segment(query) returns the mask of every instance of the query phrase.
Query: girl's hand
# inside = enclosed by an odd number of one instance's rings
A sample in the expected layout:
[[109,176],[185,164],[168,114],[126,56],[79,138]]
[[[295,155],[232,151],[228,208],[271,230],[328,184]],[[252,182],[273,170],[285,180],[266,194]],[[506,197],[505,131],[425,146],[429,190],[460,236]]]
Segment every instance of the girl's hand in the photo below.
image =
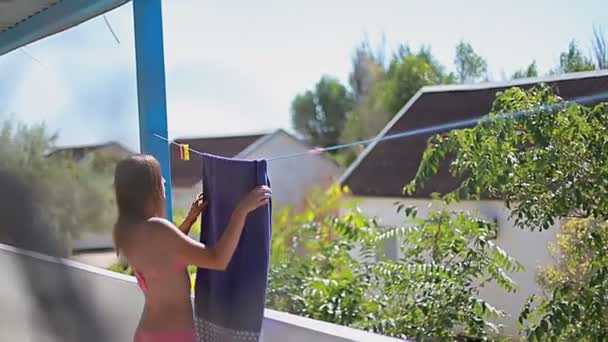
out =
[[237,208],[237,209],[242,211],[245,215],[256,209],[268,203],[271,197],[272,191],[268,186],[259,186],[254,189],[242,199]]
[[203,193],[200,193],[196,198],[192,204],[187,217],[196,219],[200,215],[201,215],[208,205],[208,202],[204,200],[204,198]]

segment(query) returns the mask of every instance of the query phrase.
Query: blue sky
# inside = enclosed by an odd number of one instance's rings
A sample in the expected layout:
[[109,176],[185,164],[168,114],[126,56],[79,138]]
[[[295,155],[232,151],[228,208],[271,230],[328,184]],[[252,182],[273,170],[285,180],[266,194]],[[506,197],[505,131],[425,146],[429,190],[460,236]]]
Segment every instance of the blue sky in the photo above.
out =
[[[462,39],[468,41],[488,62],[493,79],[498,80],[535,60],[542,74],[557,66],[560,54],[574,38],[589,53],[593,24],[601,24],[608,35],[608,3],[604,0],[558,1],[539,0],[483,1],[407,1],[403,0],[353,1],[340,0],[276,1],[269,0],[216,2],[202,0],[164,0],[164,13],[169,132],[171,137],[234,134],[269,131],[278,128],[290,128],[289,104],[294,95],[311,86],[325,73],[347,80],[352,50],[366,33],[374,44],[385,34],[389,48],[405,42],[416,48],[427,43],[439,61],[451,70],[455,45]],[[45,122],[50,130],[59,132],[59,144],[83,144],[118,140],[134,148],[138,146],[136,88],[131,4],[109,12],[108,16],[122,43],[116,43],[100,17],[67,31],[30,45],[25,50],[41,62],[36,61],[19,50],[0,57],[0,113],[9,114],[26,123]]]

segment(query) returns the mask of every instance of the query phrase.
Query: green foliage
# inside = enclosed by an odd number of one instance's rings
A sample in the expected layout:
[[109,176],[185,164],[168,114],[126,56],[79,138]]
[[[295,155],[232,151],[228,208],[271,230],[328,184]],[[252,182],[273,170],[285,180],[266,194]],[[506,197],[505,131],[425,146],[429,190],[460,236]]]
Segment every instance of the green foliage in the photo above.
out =
[[383,108],[392,116],[396,114],[407,102],[413,96],[424,86],[446,83],[454,83],[454,79],[453,75],[445,73],[444,68],[433,58],[429,48],[422,48],[416,53],[412,53],[408,47],[402,46],[397,52],[390,63],[387,71],[387,75],[377,95],[382,104]]
[[368,40],[364,39],[356,49],[352,57],[352,70],[349,76],[349,85],[353,91],[354,99],[358,103],[371,94],[379,81],[383,79],[385,73],[384,66],[385,61],[384,44],[375,51],[373,51]]
[[[0,168],[13,172],[18,175],[35,190],[41,220],[47,223],[60,239],[69,243],[70,239],[75,238],[83,231],[111,230],[116,215],[112,187],[112,173],[106,171],[113,168],[110,161],[100,160],[93,162],[78,162],[69,156],[58,153],[50,154],[55,148],[56,136],[49,134],[43,125],[26,126],[7,119],[0,124]],[[106,158],[101,156],[93,158]]]
[[544,267],[539,273],[540,283],[552,292],[549,297],[541,298],[532,296],[520,316],[520,325],[530,338],[534,337],[538,340],[548,340],[597,341],[606,339],[608,332],[608,256],[606,252],[608,244],[608,222],[587,218],[575,218],[569,220],[561,227],[556,245],[551,246],[551,251],[557,260],[556,264]]
[[[594,270],[584,287],[578,288],[565,284],[556,287],[550,297],[539,298],[535,296],[531,297],[520,316],[519,321],[529,340],[546,341],[604,341],[608,336],[608,269],[605,265]],[[605,245],[605,241],[600,242]]]
[[595,66],[591,59],[585,56],[578,46],[575,40],[573,40],[569,43],[568,50],[560,54],[560,71],[565,73],[595,70]]
[[472,218],[466,212],[432,211],[426,219],[416,217],[416,208],[403,208],[408,219],[405,227],[391,230],[381,235],[381,239],[397,235],[403,238],[403,257],[395,262],[384,260],[375,267],[380,274],[385,274],[383,290],[390,298],[384,310],[389,311],[388,319],[398,317],[386,331],[392,335],[406,334],[421,340],[428,336],[451,340],[464,336],[475,338],[492,338],[499,330],[490,321],[505,314],[478,297],[478,288],[489,282],[494,282],[507,291],[516,291],[516,285],[506,273],[521,271],[522,266],[492,241],[496,228],[494,223]]
[[566,223],[558,241],[561,254],[556,266],[547,268],[541,272],[541,277],[552,293],[543,298],[531,297],[521,314],[519,324],[529,340],[598,341],[608,338],[608,268],[606,230],[608,211],[606,196],[608,181],[608,104],[599,104],[591,108],[563,101],[544,85],[527,91],[515,88],[499,93],[491,113],[475,127],[451,132],[446,135],[439,135],[430,140],[416,177],[405,189],[411,193],[428,181],[437,173],[440,162],[448,155],[451,173],[461,180],[460,187],[443,197],[449,201],[464,198],[478,198],[482,195],[504,199],[507,205],[513,208],[512,215],[520,227],[548,229],[558,219],[568,217],[585,218]]
[[[316,144],[323,145],[367,139],[375,136],[422,87],[430,85],[458,83],[471,83],[488,80],[488,66],[486,60],[475,52],[470,43],[462,41],[456,46],[454,59],[455,73],[447,72],[444,67],[433,58],[430,48],[424,46],[416,52],[405,44],[399,45],[389,62],[386,58],[384,38],[379,48],[373,49],[368,40],[364,39],[357,47],[352,56],[352,70],[349,76],[350,92],[336,80],[326,76],[321,79],[314,89],[297,95],[291,103],[292,123],[296,130]],[[582,53],[575,41],[571,41],[567,51],[560,54],[560,66],[549,73],[553,74],[591,70],[606,68],[608,52],[605,36],[600,28],[594,28],[592,41],[593,53],[596,63]],[[535,60],[527,68],[517,71],[512,75],[512,79],[538,76],[539,72]],[[350,161],[354,160],[360,151],[352,149],[336,157],[342,165],[349,165]]]
[[558,217],[570,216],[575,211],[587,216],[604,217],[608,214],[608,202],[596,194],[603,193],[608,185],[608,168],[603,161],[608,157],[607,141],[608,127],[608,105],[601,104],[591,108],[561,100],[547,87],[541,86],[528,91],[515,88],[499,93],[490,114],[476,126],[472,128],[452,131],[447,135],[438,135],[431,139],[415,178],[405,189],[410,193],[428,181],[437,173],[440,163],[448,154],[454,156],[450,161],[451,174],[463,180],[458,188],[444,197],[449,201],[464,198],[478,198],[482,195],[504,199],[508,207],[513,209],[512,214],[517,225],[523,227],[548,229]]
[[[342,142],[348,142],[374,137],[423,86],[454,82],[454,76],[445,72],[444,68],[434,59],[429,48],[423,47],[417,52],[413,52],[407,45],[401,45],[396,51],[387,67],[385,68],[383,49],[378,52],[371,51],[368,44],[364,42],[356,51],[353,61],[353,71],[351,75],[351,86],[355,92],[356,104],[352,111],[347,113],[347,118],[342,135]],[[356,155],[356,151],[351,151],[350,155]]]
[[351,110],[353,103],[352,97],[344,86],[336,79],[325,75],[315,86],[314,91],[308,90],[302,94],[298,94],[291,103],[292,121],[295,129],[301,134],[309,139],[313,144],[321,146],[337,144],[343,129],[346,117],[346,113]]
[[308,208],[302,212],[293,214],[288,207],[277,214],[274,220],[267,306],[274,309],[290,312],[295,314],[345,325],[351,325],[363,319],[371,302],[367,295],[371,285],[366,264],[358,261],[350,252],[355,246],[355,242],[361,239],[369,233],[371,222],[358,211],[350,210],[343,214],[338,213],[341,203],[352,208],[352,204],[342,203],[342,191],[336,187],[324,192],[317,191],[309,197]]
[[[519,271],[522,267],[491,241],[496,229],[493,223],[471,218],[468,214],[444,211],[434,212],[426,219],[417,218],[415,208],[398,207],[406,214],[404,228],[382,229],[357,209],[356,202],[346,202],[340,188],[332,188],[323,194],[317,193],[313,195],[307,209],[299,213],[293,213],[288,209],[278,214],[274,220],[268,300],[267,307],[304,316],[400,337],[415,336],[420,340],[431,337],[443,339],[472,338],[493,339],[498,328],[491,323],[492,319],[502,315],[501,311],[478,298],[478,286],[492,280],[508,291],[514,291],[516,286],[506,273]],[[404,257],[399,260],[384,258],[381,249],[383,242],[397,236],[403,239]]]
[[603,247],[599,242],[608,241],[608,222],[587,218],[571,218],[563,221],[557,236],[557,241],[549,246],[549,251],[555,260],[554,264],[548,265],[539,270],[538,281],[541,285],[550,290],[562,285],[566,285],[581,289],[588,284],[594,270],[608,262],[608,256],[604,254]]
[[475,52],[472,46],[468,43],[461,41],[456,48],[456,55],[454,61],[457,76],[460,83],[472,83],[480,81],[487,77],[487,64],[485,60]]
[[101,174],[108,175],[113,175],[116,166],[120,160],[119,156],[108,152],[100,151],[91,154],[90,166],[92,170]]
[[115,263],[110,265],[107,269],[114,272],[119,273],[125,274],[127,275],[134,276],[134,272],[130,266],[119,263]]
[[516,71],[512,76],[512,79],[526,78],[529,77],[537,77],[538,75],[538,71],[536,63],[536,61],[534,61],[525,69]]
[[[358,140],[368,138],[378,133],[383,126],[388,122],[394,113],[389,112],[383,106],[377,95],[381,83],[386,77],[384,47],[377,49],[377,51],[373,51],[368,41],[365,39],[355,51],[352,60],[352,71],[349,78],[349,82],[354,94],[355,106],[352,111],[348,112],[344,129],[341,136],[342,142],[349,142]],[[352,156],[356,157],[356,151],[349,151],[347,160],[355,159]]]

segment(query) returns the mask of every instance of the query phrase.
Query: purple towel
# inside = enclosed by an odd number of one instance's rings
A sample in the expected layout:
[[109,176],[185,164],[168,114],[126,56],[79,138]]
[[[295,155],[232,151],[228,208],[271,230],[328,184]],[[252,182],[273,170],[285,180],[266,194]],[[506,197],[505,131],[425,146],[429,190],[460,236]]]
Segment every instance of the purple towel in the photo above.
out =
[[[240,241],[226,271],[215,271],[199,268],[197,272],[195,291],[195,321],[198,340],[206,342],[253,341],[259,340],[264,313],[268,275],[271,231],[271,203],[250,213],[247,219]],[[204,193],[209,205],[203,217],[200,242],[212,247],[221,237],[235,207],[243,197],[258,185],[270,185],[267,173],[267,161],[249,161],[223,158],[207,154],[203,155],[203,185]]]

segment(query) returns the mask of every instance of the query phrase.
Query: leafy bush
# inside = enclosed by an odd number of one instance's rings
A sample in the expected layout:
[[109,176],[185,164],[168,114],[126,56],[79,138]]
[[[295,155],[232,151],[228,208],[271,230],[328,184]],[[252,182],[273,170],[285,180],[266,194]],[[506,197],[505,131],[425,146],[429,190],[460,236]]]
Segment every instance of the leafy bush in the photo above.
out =
[[608,257],[603,254],[603,242],[608,240],[608,222],[585,218],[570,218],[565,220],[557,234],[557,241],[549,246],[549,250],[556,263],[540,268],[537,281],[548,290],[552,290],[559,286],[567,284],[576,288],[586,287],[595,268],[607,262]]
[[550,291],[550,295],[543,297],[531,296],[519,319],[522,330],[530,337],[540,341],[553,339],[579,341],[594,341],[603,340],[608,337],[608,253],[608,222],[586,218],[575,218],[567,221],[558,235],[557,245],[552,246],[551,249],[557,259],[556,264],[545,267],[539,273],[539,281]]
[[[402,208],[405,213],[404,228],[383,229],[357,209],[356,202],[344,202],[342,190],[333,188],[323,194],[316,193],[305,211],[296,214],[285,212],[280,213],[275,221],[268,306],[274,309],[399,337],[415,336],[420,340],[429,337],[448,339],[471,337],[480,338],[494,337],[498,329],[490,321],[501,315],[501,311],[478,298],[478,289],[484,282],[495,281],[509,292],[517,287],[505,273],[517,271],[522,267],[491,241],[495,233],[494,223],[472,218],[468,214],[445,211],[432,212],[427,219],[417,218],[415,208]],[[383,242],[396,236],[402,236],[404,257],[396,261],[384,257],[381,248]]]
[[548,229],[559,219],[577,217],[588,221],[572,221],[564,226],[565,230],[559,243],[567,252],[555,268],[546,269],[542,275],[553,293],[542,298],[532,297],[522,311],[520,323],[528,338],[537,340],[600,341],[608,338],[608,270],[606,230],[605,222],[608,218],[608,201],[606,197],[608,186],[608,142],[608,104],[604,103],[589,107],[562,100],[549,87],[541,86],[527,91],[515,88],[499,93],[491,113],[475,127],[434,136],[425,152],[415,180],[405,188],[410,193],[431,179],[438,171],[440,164],[448,155],[451,173],[461,180],[460,187],[443,197],[449,201],[487,196],[503,199],[511,210],[516,223],[521,228]]
[[290,208],[285,208],[274,217],[273,235],[267,304],[270,308],[295,314],[345,325],[350,325],[362,319],[370,303],[367,291],[371,286],[369,268],[365,263],[359,262],[351,252],[360,238],[368,233],[369,221],[359,212],[351,210],[344,214],[337,213],[342,202],[342,191],[337,186],[324,193],[318,190],[309,197],[307,209],[299,213],[292,213]]
[[608,216],[608,202],[601,196],[608,186],[608,167],[604,162],[608,157],[606,138],[608,134],[608,104],[600,104],[592,108],[564,101],[553,93],[552,89],[546,86],[540,86],[528,91],[514,88],[499,92],[491,112],[475,127],[453,131],[445,135],[438,135],[432,138],[425,152],[416,177],[405,189],[410,193],[427,182],[438,172],[440,162],[450,155],[450,172],[461,180],[460,187],[443,197],[449,201],[464,199],[477,199],[483,196],[503,199],[512,212],[512,216],[519,228],[548,229],[560,217],[567,217],[573,214],[599,218]]
[[116,210],[113,202],[112,181],[112,173],[107,170],[112,167],[112,161],[98,156],[93,156],[94,162],[89,163],[76,161],[72,156],[60,153],[52,153],[56,148],[56,135],[49,134],[44,125],[29,126],[7,119],[0,122],[0,169],[15,174],[32,187],[36,196],[36,205],[40,221],[47,224],[60,241],[64,241],[66,245],[65,254],[72,252],[69,245],[71,240],[78,237],[82,232],[108,230],[115,220]]
[[426,337],[449,339],[460,337],[488,338],[499,333],[499,328],[490,321],[504,315],[502,311],[479,298],[479,288],[492,281],[510,293],[518,288],[506,273],[521,271],[523,267],[492,241],[496,231],[495,223],[471,217],[468,213],[443,210],[430,212],[428,218],[418,218],[414,207],[406,209],[407,223],[405,227],[391,230],[381,235],[381,239],[397,235],[403,236],[403,257],[395,262],[386,259],[374,266],[375,271],[381,275],[381,289],[389,297],[382,311],[385,316],[379,323],[391,322],[383,327],[374,326],[374,330],[399,336],[405,333],[420,340]]

